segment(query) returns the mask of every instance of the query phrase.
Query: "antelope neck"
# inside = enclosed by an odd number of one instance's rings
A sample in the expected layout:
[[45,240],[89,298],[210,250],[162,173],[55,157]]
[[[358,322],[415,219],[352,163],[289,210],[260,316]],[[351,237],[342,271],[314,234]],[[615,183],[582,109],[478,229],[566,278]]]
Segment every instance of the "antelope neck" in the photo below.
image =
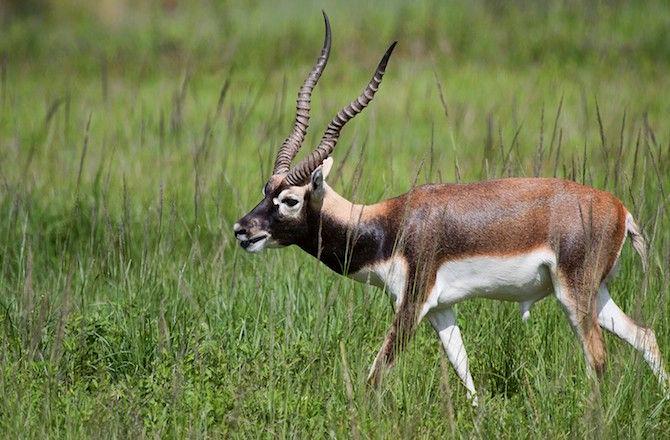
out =
[[340,274],[356,273],[364,266],[389,258],[392,252],[396,234],[391,219],[376,215],[380,205],[363,205],[350,202],[327,186],[322,207],[320,211],[308,213],[309,231],[304,237],[300,237],[297,244],[304,250],[317,258],[334,271]]

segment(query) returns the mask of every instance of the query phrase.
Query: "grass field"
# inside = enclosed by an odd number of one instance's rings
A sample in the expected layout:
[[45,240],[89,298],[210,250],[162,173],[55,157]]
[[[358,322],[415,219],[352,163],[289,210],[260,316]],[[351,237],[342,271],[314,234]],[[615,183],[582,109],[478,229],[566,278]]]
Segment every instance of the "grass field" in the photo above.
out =
[[377,393],[365,387],[366,375],[393,315],[383,292],[337,276],[298,249],[271,250],[259,255],[247,255],[235,243],[231,225],[258,202],[275,153],[291,125],[296,90],[317,55],[322,39],[321,7],[331,15],[334,42],[330,62],[314,94],[311,128],[305,148],[313,147],[333,114],[360,92],[390,40],[400,41],[380,91],[368,110],[348,125],[336,151],[332,187],[359,202],[372,202],[404,192],[417,181],[473,181],[502,176],[559,176],[613,191],[641,223],[650,244],[650,269],[645,275],[629,244],[624,249],[620,274],[611,285],[612,296],[628,314],[654,328],[666,362],[670,361],[670,76],[670,8],[662,2],[493,2],[322,2],[193,2],[170,8],[170,1],[30,1],[5,10],[0,33],[0,433],[1,437],[262,437],[666,438],[670,433],[670,406],[643,360],[626,344],[607,334],[609,365],[599,390],[588,380],[580,347],[555,299],[537,304],[528,323],[522,323],[516,304],[472,301],[457,307],[481,404],[472,409],[432,330],[425,323]]

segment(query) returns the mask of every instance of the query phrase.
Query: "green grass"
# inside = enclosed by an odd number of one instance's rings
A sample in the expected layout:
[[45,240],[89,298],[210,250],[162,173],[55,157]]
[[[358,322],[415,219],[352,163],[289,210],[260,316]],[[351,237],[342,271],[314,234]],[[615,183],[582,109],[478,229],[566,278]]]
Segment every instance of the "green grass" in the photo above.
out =
[[654,328],[667,363],[670,350],[670,124],[667,120],[670,108],[670,9],[661,2],[623,2],[610,6],[594,2],[550,2],[542,6],[481,1],[461,4],[385,2],[383,6],[349,1],[316,5],[307,2],[239,4],[204,2],[167,11],[151,0],[123,10],[115,20],[84,1],[44,2],[37,15],[25,10],[5,16],[0,32],[0,394],[0,431],[3,437],[381,437],[567,437],[664,438],[670,433],[670,410],[645,362],[627,345],[607,335],[609,366],[598,392],[588,380],[580,348],[555,300],[540,302],[525,325],[515,304],[472,301],[457,307],[481,407],[471,408],[431,329],[424,325],[377,393],[365,388],[365,377],[392,317],[388,299],[380,291],[337,276],[296,248],[247,255],[233,242],[232,224],[257,203],[275,152],[290,127],[296,90],[317,54],[322,37],[321,7],[330,14],[334,34],[333,55],[314,96],[311,129],[304,149],[315,145],[329,119],[359,92],[390,40],[400,40],[375,103],[347,127],[335,153],[334,188],[357,201],[371,202],[406,191],[416,181],[472,181],[506,175],[558,175],[612,191],[620,197],[643,226],[650,243],[650,270],[646,276],[629,245],[624,250],[620,274],[610,289],[626,313]]

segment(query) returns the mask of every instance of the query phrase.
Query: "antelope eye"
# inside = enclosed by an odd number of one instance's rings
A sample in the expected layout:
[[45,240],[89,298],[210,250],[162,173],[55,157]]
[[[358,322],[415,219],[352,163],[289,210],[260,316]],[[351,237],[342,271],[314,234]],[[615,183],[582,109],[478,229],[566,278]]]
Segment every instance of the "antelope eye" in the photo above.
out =
[[299,201],[297,199],[291,198],[286,198],[281,202],[283,203],[290,207],[293,207],[297,205]]

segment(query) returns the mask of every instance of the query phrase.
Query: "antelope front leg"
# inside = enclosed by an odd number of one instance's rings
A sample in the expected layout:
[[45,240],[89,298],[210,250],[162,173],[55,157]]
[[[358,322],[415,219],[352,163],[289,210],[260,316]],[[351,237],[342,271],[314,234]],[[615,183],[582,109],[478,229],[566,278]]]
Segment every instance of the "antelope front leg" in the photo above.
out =
[[467,390],[467,396],[473,406],[478,406],[478,401],[472,377],[469,369],[469,365],[466,351],[464,346],[459,328],[456,323],[456,319],[454,311],[450,308],[433,311],[427,316],[440,339],[447,356],[462,382]]
[[400,306],[395,315],[394,320],[376,357],[373,363],[367,380],[370,385],[376,388],[380,385],[384,371],[393,365],[397,355],[402,351],[411,337],[414,333],[416,326],[416,315],[413,308],[403,305]]

